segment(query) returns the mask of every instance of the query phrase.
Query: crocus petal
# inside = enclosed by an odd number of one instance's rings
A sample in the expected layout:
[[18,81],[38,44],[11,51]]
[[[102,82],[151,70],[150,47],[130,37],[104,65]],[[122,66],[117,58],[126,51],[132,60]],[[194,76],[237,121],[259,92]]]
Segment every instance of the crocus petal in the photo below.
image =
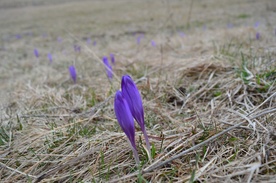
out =
[[121,87],[122,89],[122,93],[127,102],[128,102],[130,110],[134,119],[136,120],[140,127],[145,137],[147,148],[150,153],[150,146],[147,133],[146,132],[144,121],[144,111],[141,97],[139,92],[134,82],[131,78],[130,76],[126,75],[122,77]]
[[70,67],[69,65],[69,70],[71,77],[75,84],[76,82],[77,76],[75,68],[72,64]]
[[121,91],[117,91],[115,96],[114,105],[115,114],[117,118],[119,124],[121,128],[124,132],[128,138],[132,146],[132,148],[134,155],[136,163],[139,164],[139,160],[137,152],[137,150],[135,142],[135,133],[134,122],[131,111],[130,112],[129,106],[127,102],[124,98]]
[[123,95],[127,101],[128,103],[133,116],[139,124],[143,130],[144,128],[144,113],[142,101],[140,94],[135,84],[129,75],[124,75],[122,78],[121,86]]

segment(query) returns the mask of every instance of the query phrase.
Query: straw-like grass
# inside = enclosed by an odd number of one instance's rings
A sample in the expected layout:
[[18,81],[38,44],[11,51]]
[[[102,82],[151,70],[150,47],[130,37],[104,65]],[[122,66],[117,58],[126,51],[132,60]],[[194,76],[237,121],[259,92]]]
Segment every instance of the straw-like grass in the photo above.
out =
[[[275,24],[275,13],[258,2],[245,3],[241,1],[219,1],[212,0],[205,2],[194,1],[191,12],[189,1],[164,3],[156,1],[150,2],[121,1],[91,2],[86,1],[66,3],[60,1],[54,5],[30,7],[27,1],[23,8],[16,8],[4,0],[2,5],[12,9],[0,12],[7,17],[12,14],[19,15],[23,12],[29,12],[16,19],[1,18],[1,74],[1,78],[0,176],[1,182],[199,182],[272,182],[276,180],[276,81],[276,60],[275,43],[276,37],[270,24]],[[146,126],[153,150],[153,161],[148,160],[144,147],[143,135],[136,124],[136,138],[142,167],[137,168],[129,145],[116,120],[113,109],[114,92],[120,88],[120,79],[123,74],[130,74],[135,80],[143,98]],[[101,58],[111,53],[115,54],[116,63],[113,67],[114,77],[112,81],[108,81]],[[70,80],[68,66],[74,64],[78,75],[76,85]],[[21,32],[32,31],[32,36],[25,34],[19,39],[15,39],[16,31]],[[97,41],[97,46],[87,45],[85,41],[87,37]],[[50,51],[53,55],[53,63],[49,64],[46,56]],[[76,53],[73,49],[74,44],[81,45],[81,53]],[[41,56],[37,59],[33,54],[34,47],[38,49]],[[253,27],[256,19],[262,21],[262,26],[255,28]],[[233,21],[234,27],[227,30],[226,21]],[[261,40],[255,40],[255,31],[261,31]],[[144,33],[140,44],[136,45],[136,37]],[[56,24],[53,30],[43,29],[51,25]],[[185,38],[178,35],[181,30],[185,31]],[[227,13],[235,11],[235,15],[224,15],[223,10]],[[151,39],[157,43],[156,47],[150,46]],[[55,39],[59,36],[63,37],[61,44]],[[185,21],[190,13],[189,24]],[[159,11],[151,11],[154,6]],[[94,20],[88,16],[97,16]],[[208,25],[206,30],[201,26]],[[47,37],[42,35],[47,32]]]

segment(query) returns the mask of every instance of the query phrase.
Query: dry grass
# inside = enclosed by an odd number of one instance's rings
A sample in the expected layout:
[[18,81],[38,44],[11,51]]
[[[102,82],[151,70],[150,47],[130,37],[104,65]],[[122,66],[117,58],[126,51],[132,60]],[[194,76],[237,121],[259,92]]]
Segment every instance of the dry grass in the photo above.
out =
[[[0,7],[10,8],[0,12],[1,40],[0,54],[2,59],[0,70],[1,90],[0,94],[1,108],[0,143],[0,178],[2,182],[201,182],[276,182],[276,165],[276,73],[275,30],[276,16],[272,9],[265,6],[273,1],[254,2],[209,0],[204,2],[194,1],[189,27],[186,23],[190,6],[189,1],[97,1],[66,2],[61,0],[56,4],[30,6],[27,0],[23,8],[16,8],[8,1],[3,1]],[[120,77],[127,72],[136,80],[144,102],[146,124],[151,143],[155,151],[153,160],[149,162],[143,148],[144,142],[142,134],[136,127],[136,141],[138,145],[141,167],[137,168],[125,136],[117,123],[113,110],[113,95],[120,86]],[[115,52],[114,79],[111,84],[106,77],[101,57]],[[77,84],[73,84],[68,75],[68,67],[71,63],[75,65],[78,75]],[[135,33],[145,33],[141,43],[137,46]],[[33,48],[38,48],[41,55],[38,59],[33,56]],[[97,45],[88,44],[84,41],[88,37],[97,41]],[[81,45],[81,53],[74,53],[73,44]],[[49,64],[47,57],[48,52],[53,54],[53,63]],[[255,35],[257,31],[261,33],[261,40],[256,40]],[[150,46],[151,39],[157,43],[157,47]],[[16,40],[15,35],[20,33],[23,37]],[[180,30],[185,32],[185,38],[179,35]],[[227,28],[227,23],[232,23],[234,28]],[[254,28],[255,21],[261,22],[259,26]],[[57,37],[62,37],[62,43],[57,42]],[[17,19],[10,16],[17,15]],[[47,37],[42,35],[47,32]]]

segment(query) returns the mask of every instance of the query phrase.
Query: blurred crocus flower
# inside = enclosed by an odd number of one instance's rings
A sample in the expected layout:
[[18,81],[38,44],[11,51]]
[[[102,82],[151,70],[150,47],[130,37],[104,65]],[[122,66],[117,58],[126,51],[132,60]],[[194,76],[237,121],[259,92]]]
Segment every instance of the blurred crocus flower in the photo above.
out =
[[115,58],[114,54],[111,53],[110,55],[110,59],[112,64],[115,64]]
[[91,43],[91,38],[87,38],[86,41],[86,42],[89,46]]
[[156,47],[156,45],[155,41],[152,40],[151,43],[152,46],[155,47]]
[[138,36],[136,42],[137,40],[137,44],[140,44],[142,37],[143,36],[138,35],[140,36]]
[[130,110],[134,119],[136,120],[140,127],[142,132],[143,132],[145,139],[148,152],[150,155],[150,146],[148,136],[145,128],[144,119],[144,111],[141,97],[139,92],[134,82],[130,76],[128,75],[123,75],[121,85],[122,93],[124,97],[128,103],[130,108]]
[[21,35],[19,34],[17,34],[16,37],[16,39],[21,39]]
[[140,44],[142,38],[144,38],[144,34],[141,34],[137,36],[137,44]]
[[37,49],[34,49],[34,55],[38,58],[39,57],[39,53]]
[[48,56],[48,60],[50,61],[51,64],[53,60],[51,53],[48,53],[47,58]]
[[106,69],[107,75],[109,79],[112,79],[113,75],[112,70],[112,68],[108,61],[108,58],[107,57],[103,57],[103,59],[102,59]]
[[81,50],[81,46],[77,45],[74,45],[74,49],[76,53],[77,51],[79,54]]
[[183,37],[181,38],[185,37],[185,33],[183,32],[179,32],[180,37]]
[[93,41],[93,46],[96,46],[97,44],[97,42],[95,41]]
[[62,38],[60,37],[58,37],[57,40],[59,43],[62,43]]
[[132,147],[133,154],[137,165],[139,165],[139,159],[135,142],[135,133],[134,122],[132,114],[129,107],[128,103],[124,97],[123,96],[121,91],[117,91],[115,95],[114,106],[115,114],[119,124],[121,128],[124,132],[128,138]]
[[233,28],[233,24],[232,23],[228,23],[227,26],[228,30],[229,29]]
[[255,22],[254,26],[255,28],[259,27],[260,23],[259,22]]
[[71,77],[75,84],[76,82],[77,76],[75,67],[72,65],[70,66],[69,67],[69,72]]
[[256,35],[256,39],[259,40],[260,40],[261,36],[259,32],[257,32]]
[[43,33],[42,37],[45,38],[49,37],[48,36],[48,34],[47,33]]

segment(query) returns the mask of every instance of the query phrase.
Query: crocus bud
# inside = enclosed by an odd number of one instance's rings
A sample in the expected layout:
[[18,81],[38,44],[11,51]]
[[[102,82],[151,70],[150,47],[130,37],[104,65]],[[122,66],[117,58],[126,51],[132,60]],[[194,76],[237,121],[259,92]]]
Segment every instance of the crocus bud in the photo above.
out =
[[34,55],[38,58],[39,57],[39,53],[37,49],[34,49]]
[[115,64],[115,58],[114,54],[111,53],[110,55],[110,59],[112,64]]
[[69,65],[69,69],[70,75],[71,77],[75,84],[76,82],[77,76],[75,68],[72,64],[70,67]]
[[139,35],[136,40],[137,44],[140,44],[142,38],[143,37]]
[[151,43],[152,46],[155,47],[156,47],[156,44],[154,40],[152,40]]
[[260,23],[261,22],[256,21],[258,22],[255,22],[254,26],[255,28],[259,27]]
[[50,61],[51,64],[53,60],[51,53],[48,53],[47,58],[48,56],[48,60]]
[[74,48],[75,52],[80,53],[81,49],[81,46],[78,45],[74,45]]
[[60,43],[62,43],[62,38],[61,37],[57,37],[57,41]]
[[89,46],[91,43],[91,38],[87,38],[86,41],[86,42]]
[[139,92],[134,82],[129,75],[124,75],[122,78],[121,86],[122,90],[122,93],[124,97],[128,103],[130,108],[130,110],[134,119],[136,120],[140,127],[142,132],[143,132],[145,139],[147,148],[149,153],[150,153],[150,146],[147,133],[146,132],[144,121],[144,111],[141,97]]
[[259,32],[257,32],[256,35],[256,39],[259,40],[260,40],[261,36]]
[[107,57],[103,57],[103,59],[102,59],[105,66],[107,75],[109,79],[112,79],[113,75],[112,70],[112,68],[108,61],[108,58]]
[[119,124],[121,128],[124,132],[129,140],[132,147],[132,149],[136,163],[139,165],[139,159],[135,142],[135,134],[134,121],[128,104],[126,100],[123,96],[121,91],[117,91],[115,96],[114,105],[115,114]]
[[21,39],[22,36],[19,34],[17,34],[16,37],[16,39]]

